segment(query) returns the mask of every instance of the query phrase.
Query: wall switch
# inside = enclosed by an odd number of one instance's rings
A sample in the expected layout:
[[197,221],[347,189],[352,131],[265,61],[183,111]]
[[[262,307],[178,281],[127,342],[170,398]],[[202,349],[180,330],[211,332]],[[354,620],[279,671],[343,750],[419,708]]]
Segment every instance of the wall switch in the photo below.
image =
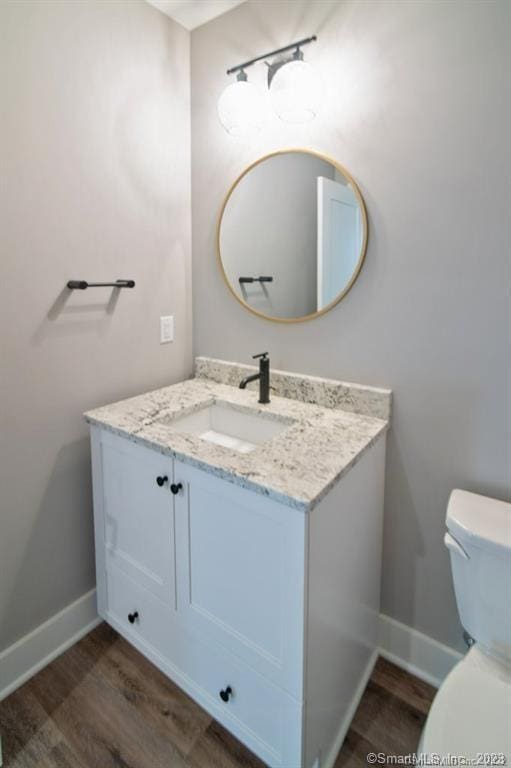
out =
[[174,316],[160,316],[160,343],[162,344],[172,342],[174,341]]

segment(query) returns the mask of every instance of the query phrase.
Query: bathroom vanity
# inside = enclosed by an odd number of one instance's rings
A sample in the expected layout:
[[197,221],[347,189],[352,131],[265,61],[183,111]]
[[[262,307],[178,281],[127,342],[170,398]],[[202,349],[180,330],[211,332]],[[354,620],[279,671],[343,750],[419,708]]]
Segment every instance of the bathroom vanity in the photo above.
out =
[[332,765],[372,669],[376,653],[379,606],[385,439],[390,416],[391,392],[273,371],[271,403],[260,406],[255,389],[240,390],[237,383],[253,368],[198,357],[195,378],[85,414],[91,426],[98,609],[101,616],[267,764],[291,768]]

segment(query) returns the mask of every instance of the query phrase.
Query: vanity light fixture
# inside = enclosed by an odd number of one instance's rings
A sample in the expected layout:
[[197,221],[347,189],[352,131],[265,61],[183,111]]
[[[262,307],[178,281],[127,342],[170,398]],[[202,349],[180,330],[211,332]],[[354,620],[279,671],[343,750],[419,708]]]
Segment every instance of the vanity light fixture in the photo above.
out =
[[266,106],[263,94],[254,84],[250,83],[243,68],[238,69],[236,82],[229,84],[221,95],[217,107],[219,119],[225,130],[231,135],[243,138],[248,138],[258,133],[264,123]]
[[264,60],[268,68],[268,75],[267,79],[271,105],[281,120],[292,123],[302,123],[314,119],[318,113],[321,99],[321,81],[311,65],[305,62],[302,47],[317,40],[315,35],[256,57],[227,70],[227,75],[237,74],[237,82],[226,87],[218,102],[218,113],[221,122],[226,131],[237,136],[248,136],[258,132],[261,128],[265,119],[266,102],[261,92],[253,85],[247,82],[246,68]]
[[282,121],[292,123],[302,123],[307,122],[315,118],[319,111],[322,92],[321,82],[314,68],[308,63],[304,61],[303,53],[298,46],[292,55],[274,64],[268,65],[268,82],[272,107]]

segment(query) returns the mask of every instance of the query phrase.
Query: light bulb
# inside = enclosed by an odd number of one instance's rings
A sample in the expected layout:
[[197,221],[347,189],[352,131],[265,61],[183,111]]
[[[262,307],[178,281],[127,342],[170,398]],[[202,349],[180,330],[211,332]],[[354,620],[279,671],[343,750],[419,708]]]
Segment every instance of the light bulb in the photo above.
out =
[[217,107],[219,119],[225,130],[231,135],[245,138],[255,135],[260,131],[265,119],[266,107],[265,100],[260,90],[254,85],[243,79],[238,79],[235,83],[231,83],[220,96]]
[[302,123],[307,122],[315,118],[319,111],[322,94],[322,85],[319,77],[311,65],[301,60],[293,60],[279,68],[272,79],[270,89],[270,97],[272,106],[279,118],[286,122],[293,123]]

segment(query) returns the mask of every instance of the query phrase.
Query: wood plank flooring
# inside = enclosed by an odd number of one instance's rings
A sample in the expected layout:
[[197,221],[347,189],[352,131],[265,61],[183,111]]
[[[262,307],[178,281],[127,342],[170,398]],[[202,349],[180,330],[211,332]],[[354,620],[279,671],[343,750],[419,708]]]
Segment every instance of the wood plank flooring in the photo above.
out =
[[[263,763],[259,760],[106,624],[102,624],[0,704],[0,732],[3,737],[4,768],[263,768]],[[360,768],[367,765],[365,757],[368,752],[384,752],[388,754],[407,754],[415,751],[435,690],[380,658],[371,678],[334,768]]]

